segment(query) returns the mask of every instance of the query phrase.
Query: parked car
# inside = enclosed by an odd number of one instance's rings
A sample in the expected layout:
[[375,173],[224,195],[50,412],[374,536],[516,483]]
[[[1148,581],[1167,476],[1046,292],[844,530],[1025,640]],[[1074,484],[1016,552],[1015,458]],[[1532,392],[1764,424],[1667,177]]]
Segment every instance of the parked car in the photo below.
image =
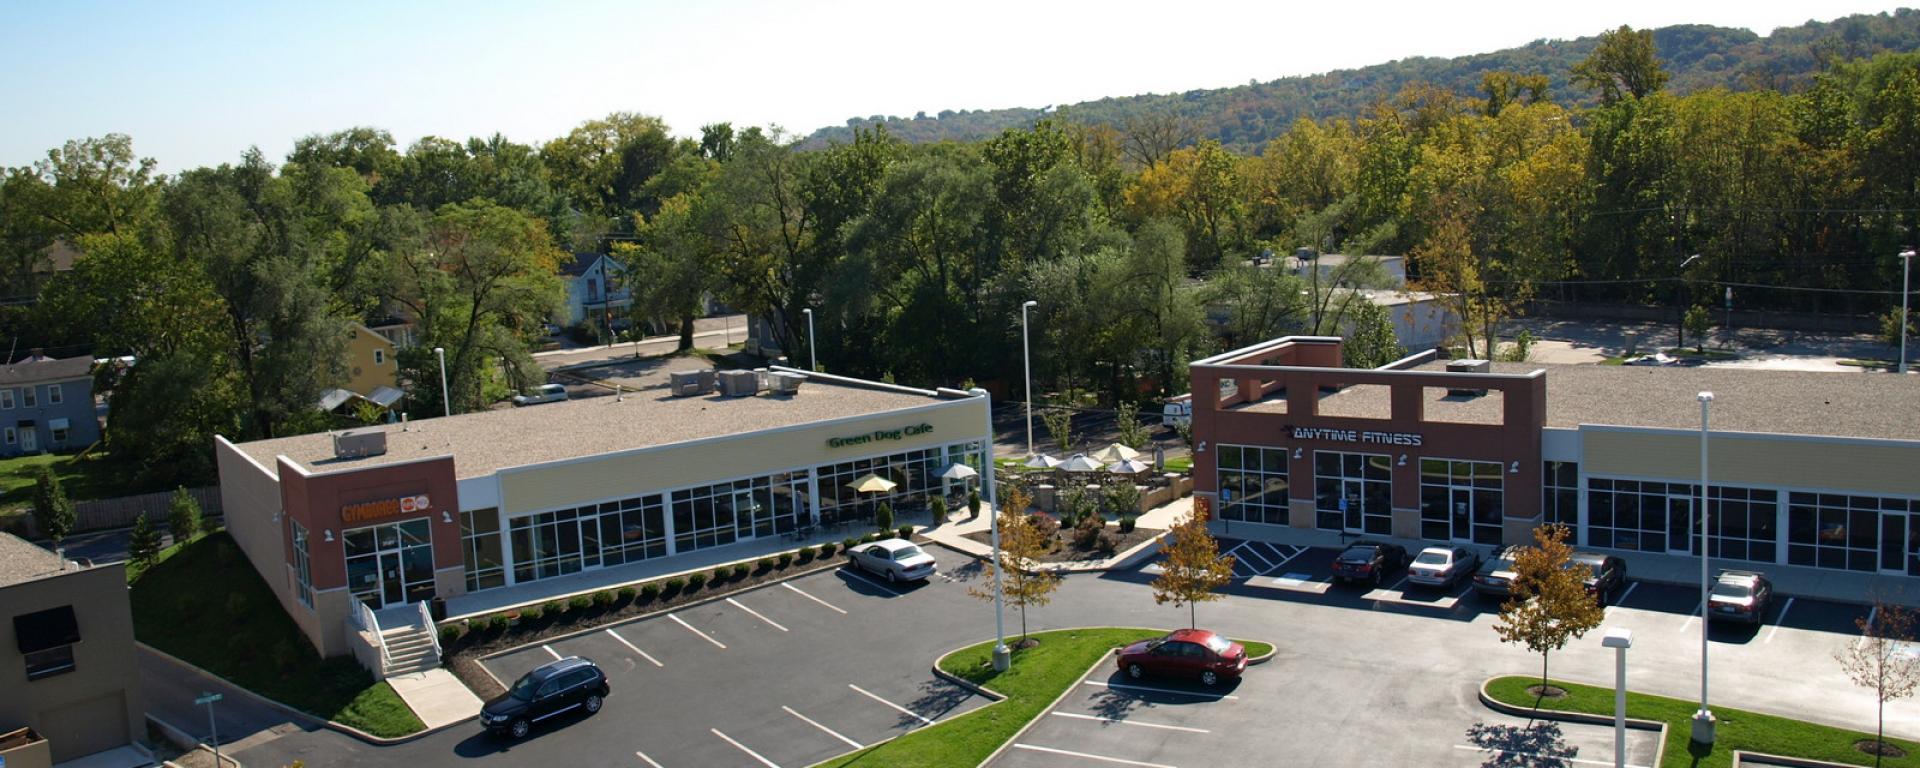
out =
[[512,398],[512,403],[516,406],[523,406],[553,402],[564,401],[568,399],[568,393],[564,386],[559,384],[547,384],[529,389],[526,393],[517,395]]
[[1132,679],[1141,679],[1150,674],[1173,677],[1197,677],[1205,685],[1215,685],[1224,677],[1238,678],[1247,666],[1247,655],[1244,647],[1215,632],[1197,629],[1180,629],[1163,637],[1133,643],[1120,651],[1117,658],[1118,669]]
[[1711,589],[1706,611],[1708,620],[1738,621],[1757,625],[1761,623],[1773,596],[1773,590],[1769,581],[1760,573],[1748,571],[1724,570],[1718,574]]
[[1504,600],[1512,596],[1512,582],[1516,576],[1514,569],[1514,560],[1521,551],[1521,547],[1511,546],[1498,549],[1478,569],[1472,579],[1472,586],[1476,593],[1486,597]]
[[576,656],[553,661],[524,674],[504,693],[485,703],[480,714],[481,725],[490,732],[518,739],[526,737],[533,725],[569,711],[581,710],[590,715],[599,712],[610,690],[606,675],[592,661]]
[[1620,557],[1590,552],[1576,552],[1569,558],[1569,566],[1576,564],[1586,565],[1589,571],[1589,575],[1585,582],[1586,592],[1597,600],[1602,607],[1610,603],[1614,594],[1626,585],[1626,564]]
[[1448,588],[1475,572],[1480,560],[1479,556],[1467,547],[1459,546],[1436,546],[1424,548],[1408,567],[1408,581],[1415,585]]
[[918,546],[902,539],[888,539],[882,541],[855,547],[850,554],[852,563],[859,568],[887,578],[891,582],[925,579],[930,578],[936,572],[936,561]]
[[1335,582],[1366,582],[1378,587],[1387,573],[1406,566],[1408,562],[1407,551],[1397,544],[1364,540],[1354,541],[1332,563],[1332,577]]

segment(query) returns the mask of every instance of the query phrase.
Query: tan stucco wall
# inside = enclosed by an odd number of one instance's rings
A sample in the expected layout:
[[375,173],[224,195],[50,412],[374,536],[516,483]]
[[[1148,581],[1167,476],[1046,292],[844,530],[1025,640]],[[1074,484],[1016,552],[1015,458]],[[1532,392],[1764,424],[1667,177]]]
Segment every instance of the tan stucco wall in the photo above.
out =
[[[1920,494],[1920,443],[1897,441],[1849,440],[1724,433],[1709,434],[1709,481],[1716,484],[1829,489],[1908,496]],[[1697,434],[1582,428],[1582,471],[1588,475],[1657,477],[1698,482],[1700,441]]]
[[[362,395],[370,394],[377,386],[397,387],[397,367],[394,357],[395,347],[387,339],[365,327],[356,325],[347,344],[344,363],[348,376],[345,388]],[[375,350],[380,350],[383,357],[380,363],[375,363]]]
[[[0,588],[0,732],[22,726],[31,727],[50,742],[52,760],[59,762],[139,740],[144,735],[144,701],[141,695],[125,569],[119,564],[62,573]],[[33,681],[26,680],[24,658],[19,652],[11,617],[62,606],[73,607],[81,641],[73,646],[75,670]]]
[[[294,578],[288,552],[290,541],[284,520],[276,522],[274,518],[282,509],[281,487],[277,479],[253,463],[240,451],[224,438],[217,438],[215,445],[225,527],[284,610],[324,658],[346,652],[338,632],[327,632],[327,625],[316,612],[299,603],[294,593]],[[315,530],[308,533],[317,541],[322,532]],[[316,594],[316,608],[321,601]]]
[[[917,411],[896,411],[852,420],[811,425],[779,431],[756,432],[723,439],[667,445],[635,452],[500,472],[502,513],[547,509],[660,489],[675,488],[813,466],[879,454],[899,452],[982,438],[987,423],[983,399],[970,398],[945,402]],[[828,447],[828,439],[895,430],[925,424],[934,427],[924,434],[842,447]]]

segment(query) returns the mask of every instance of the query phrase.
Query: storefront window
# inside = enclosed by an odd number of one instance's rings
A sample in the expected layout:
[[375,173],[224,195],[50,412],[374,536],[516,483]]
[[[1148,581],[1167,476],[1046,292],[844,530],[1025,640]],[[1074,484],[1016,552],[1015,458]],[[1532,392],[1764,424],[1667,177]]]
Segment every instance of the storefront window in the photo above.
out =
[[[939,493],[949,486],[939,475],[953,462],[956,449],[963,451],[976,471],[983,471],[978,459],[979,443],[971,442],[938,448],[926,449],[836,463],[818,468],[819,493],[822,519],[829,520],[844,516],[856,519],[871,519],[872,511],[880,501],[887,501],[897,509],[904,505],[923,503],[932,494]],[[846,486],[866,474],[876,474],[895,482],[895,489],[886,493],[859,493]]]
[[1577,462],[1547,461],[1544,466],[1542,507],[1543,513],[1543,523],[1564,525],[1570,533],[1579,531],[1578,494],[1578,466]]
[[1652,552],[1668,552],[1668,531],[1670,522],[1677,522],[1682,538],[1678,543],[1684,549],[1684,536],[1692,518],[1692,506],[1698,498],[1692,485],[1599,478],[1588,478],[1588,544],[1592,546]]
[[1708,554],[1713,558],[1737,559],[1771,563],[1777,560],[1778,491],[1740,487],[1711,486],[1709,524],[1712,530]]
[[1909,517],[1920,506],[1920,502],[1905,499],[1794,492],[1789,495],[1787,560],[1789,564],[1852,571],[1900,570],[1920,575],[1920,563],[1911,563],[1912,556],[1904,551]]
[[467,591],[471,592],[505,585],[505,577],[498,508],[488,508],[483,510],[463,511],[461,517],[464,567]]
[[314,598],[311,583],[310,559],[307,530],[299,521],[289,519],[292,531],[293,568],[297,600],[310,610],[314,607]]
[[1226,520],[1285,525],[1289,520],[1288,481],[1288,450],[1284,448],[1270,448],[1230,445],[1220,445],[1216,450],[1222,519]]
[[374,608],[426,600],[434,595],[433,561],[430,520],[423,518],[343,531],[349,590],[354,597]]
[[1391,460],[1387,455],[1314,451],[1316,526],[1323,529],[1384,535],[1391,535]]
[[1422,459],[1421,464],[1421,537],[1430,540],[1468,541],[1480,544],[1500,544],[1502,537],[1504,478],[1500,463],[1433,459]]

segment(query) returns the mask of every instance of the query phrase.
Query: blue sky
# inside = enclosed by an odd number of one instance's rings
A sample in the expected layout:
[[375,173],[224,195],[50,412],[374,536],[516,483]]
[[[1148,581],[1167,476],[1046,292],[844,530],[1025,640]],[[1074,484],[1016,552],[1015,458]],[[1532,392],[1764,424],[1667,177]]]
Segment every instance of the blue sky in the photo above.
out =
[[497,132],[530,144],[558,136],[585,120],[622,110],[660,115],[681,135],[696,135],[701,124],[779,125],[799,134],[855,116],[1071,103],[1094,98],[1226,86],[1420,56],[1453,56],[1521,45],[1535,39],[1583,37],[1625,23],[1640,27],[1703,22],[1758,31],[1897,6],[1856,0],[1565,3],[1525,2],[1138,2],[1130,0],[1085,3],[991,0],[945,3],[886,0],[647,2],[326,2],[127,2],[0,0],[0,72],[0,166],[26,165],[68,139],[121,131],[166,171],[230,161],[251,145],[282,158],[297,137],[361,124],[387,128],[403,146],[426,134],[460,138]]

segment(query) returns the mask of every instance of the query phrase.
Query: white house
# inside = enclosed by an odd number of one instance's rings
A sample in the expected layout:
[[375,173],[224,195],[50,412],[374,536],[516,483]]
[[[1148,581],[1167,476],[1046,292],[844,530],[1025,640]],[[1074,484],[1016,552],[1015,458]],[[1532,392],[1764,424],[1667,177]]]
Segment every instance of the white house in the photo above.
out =
[[625,285],[610,285],[610,281],[617,284],[623,273],[621,264],[606,254],[590,253],[575,253],[572,261],[562,265],[561,276],[567,285],[567,300],[563,325],[570,326],[581,324],[591,317],[598,318],[599,322],[617,326],[624,320],[631,302],[631,292]]

